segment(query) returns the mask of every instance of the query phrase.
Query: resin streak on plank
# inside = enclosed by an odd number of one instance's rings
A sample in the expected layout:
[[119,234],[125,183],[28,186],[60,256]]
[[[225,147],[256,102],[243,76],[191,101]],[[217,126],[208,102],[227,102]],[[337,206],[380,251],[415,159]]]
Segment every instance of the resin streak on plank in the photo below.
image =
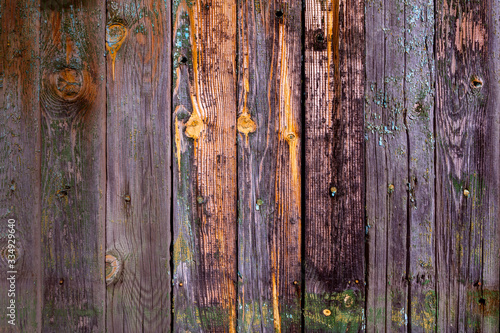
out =
[[301,7],[300,2],[268,2],[240,1],[239,6],[239,67],[238,122],[238,182],[239,204],[238,235],[238,331],[245,332],[268,331],[300,332],[301,320],[301,176],[300,150],[301,118]]
[[237,281],[236,252],[237,209],[236,140],[236,3],[232,1],[181,1],[174,2],[173,9],[174,30],[173,83],[174,89],[173,93],[174,171],[174,260],[173,282],[175,331],[236,331],[236,285]]

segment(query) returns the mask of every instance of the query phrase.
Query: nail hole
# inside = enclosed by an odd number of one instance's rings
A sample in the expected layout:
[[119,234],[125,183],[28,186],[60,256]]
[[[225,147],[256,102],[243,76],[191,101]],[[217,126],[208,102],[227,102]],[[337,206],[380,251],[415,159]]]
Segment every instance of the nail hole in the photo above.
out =
[[484,298],[480,298],[479,301],[479,302],[481,305],[485,305],[486,304],[486,300]]
[[187,57],[183,56],[180,61],[182,64],[186,64],[188,60]]
[[125,194],[124,199],[126,202],[130,202],[131,200],[131,199],[130,195],[126,195]]
[[277,18],[278,17],[279,18],[283,16],[283,11],[281,10],[277,10],[275,14]]
[[321,43],[324,42],[324,38],[323,34],[319,34],[316,36],[316,40]]
[[63,285],[64,281],[64,280],[62,277],[59,281],[59,284],[62,285]]

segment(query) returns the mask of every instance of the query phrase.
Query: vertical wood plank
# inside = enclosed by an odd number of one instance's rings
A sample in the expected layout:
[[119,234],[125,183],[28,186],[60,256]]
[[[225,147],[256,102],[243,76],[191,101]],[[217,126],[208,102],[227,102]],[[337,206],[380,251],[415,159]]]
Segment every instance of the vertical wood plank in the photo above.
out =
[[236,232],[237,226],[236,177],[236,3],[232,1],[182,1],[174,1],[173,10],[174,30],[173,87],[173,122],[175,135],[174,156],[174,233],[173,256],[174,330],[179,332],[190,331],[235,331],[236,319],[236,295],[237,271]]
[[432,2],[415,0],[408,2],[370,2],[367,11],[367,58],[366,107],[365,118],[367,169],[367,231],[369,247],[367,317],[367,331],[384,331],[389,329],[395,331],[417,330],[432,331],[436,329],[435,255],[434,172],[434,58],[433,51],[434,7]]
[[495,74],[497,60],[488,53],[499,51],[491,46],[498,46],[494,22],[499,18],[491,16],[490,2],[480,1],[469,2],[444,0],[436,3],[436,60],[437,77],[436,88],[436,130],[437,156],[436,171],[437,183],[436,214],[438,323],[439,330],[446,331],[474,332],[498,329],[498,252],[491,252],[498,249],[498,195],[498,184],[499,178],[498,165],[498,105],[493,104],[498,96],[498,78]]
[[366,26],[367,55],[366,62],[366,99],[365,112],[366,154],[367,224],[366,229],[369,249],[368,268],[367,315],[367,330],[377,332],[389,331],[405,332],[407,328],[407,309],[408,291],[406,262],[408,253],[407,233],[408,209],[408,139],[406,125],[406,115],[404,111],[404,81],[405,77],[404,48],[404,4],[397,1],[385,2],[379,1],[367,3]]
[[171,310],[170,240],[171,234],[170,218],[171,174],[171,100],[171,26],[170,3],[158,0],[144,1],[119,0],[107,3],[106,49],[108,98],[107,137],[107,211],[106,242],[107,332],[166,332],[170,330]]
[[104,1],[48,1],[42,3],[41,24],[41,54],[42,164],[42,233],[43,269],[43,332],[103,332],[105,304],[104,273],[105,173],[105,77],[104,48],[105,14]]
[[238,304],[238,332],[272,331],[301,332],[301,177],[300,144],[301,116],[301,2],[274,1],[268,2],[239,1],[239,64],[238,155],[239,215],[238,224],[238,269],[239,273]]
[[489,1],[486,7],[488,34],[487,64],[488,76],[488,99],[486,107],[485,127],[486,132],[482,139],[485,145],[485,152],[483,160],[487,180],[485,192],[484,205],[485,220],[482,244],[483,257],[482,282],[482,287],[479,300],[484,299],[482,306],[482,328],[484,332],[498,332],[500,325],[500,198],[500,114],[499,110],[500,98],[500,1]]
[[358,331],[362,329],[364,314],[365,284],[364,215],[363,97],[364,93],[364,1],[355,0],[318,2],[313,0],[307,0],[305,11],[305,90],[306,94],[305,115],[305,265],[305,332],[322,331]]
[[437,330],[437,321],[435,231],[435,133],[434,124],[435,74],[434,51],[434,2],[427,0],[413,0],[405,3],[404,10],[404,59],[405,63],[404,82],[404,112],[407,142],[408,173],[407,190],[407,207],[408,221],[407,230],[408,254],[407,262],[408,304],[406,308],[408,325],[408,330],[430,332]]
[[[40,232],[40,120],[39,97],[39,1],[0,1],[0,174],[0,267],[2,279],[0,281],[0,305],[2,312],[1,332],[35,332],[40,330],[41,312],[41,297]],[[14,220],[13,229],[7,227],[10,219]],[[18,273],[7,274],[10,270]],[[12,290],[11,281],[15,286]],[[16,301],[12,306],[11,300]],[[13,276],[15,280],[9,279]]]

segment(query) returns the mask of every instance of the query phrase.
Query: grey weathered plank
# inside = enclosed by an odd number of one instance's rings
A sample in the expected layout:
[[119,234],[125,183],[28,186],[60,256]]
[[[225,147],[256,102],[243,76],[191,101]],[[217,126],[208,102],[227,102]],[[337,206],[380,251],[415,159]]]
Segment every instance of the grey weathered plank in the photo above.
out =
[[404,3],[396,1],[387,2],[376,1],[368,3],[366,17],[367,39],[366,80],[366,96],[365,119],[367,172],[366,176],[367,202],[367,225],[366,229],[369,250],[368,267],[367,318],[367,330],[379,332],[389,329],[395,331],[406,331],[408,296],[407,271],[408,241],[407,237],[409,216],[408,207],[408,174],[409,160],[407,120],[404,95],[405,91],[405,32]]
[[498,205],[499,159],[498,150],[499,140],[498,105],[494,104],[498,96],[497,58],[491,56],[498,51],[498,40],[495,22],[499,18],[492,15],[488,2],[439,1],[436,5],[436,142],[437,150],[436,173],[436,228],[438,320],[438,328],[442,331],[459,332],[498,331],[498,273],[498,228],[499,218]]
[[42,116],[41,178],[42,194],[41,236],[42,240],[43,288],[42,332],[102,332],[106,329],[104,323],[105,291],[104,282],[105,168],[105,69],[104,56],[105,12],[104,1],[48,1],[42,3],[40,31],[41,81],[40,93]]
[[318,2],[313,0],[307,0],[305,4],[305,99],[305,227],[305,249],[304,260],[305,272],[304,329],[308,332],[331,331],[340,332],[361,330],[363,326],[365,295],[364,173],[363,134],[364,80],[364,1],[355,0]]
[[[40,120],[39,97],[39,1],[0,1],[0,171],[0,269],[2,278],[0,282],[0,306],[2,310],[0,332],[34,332],[40,330],[41,314],[41,297],[40,234]],[[13,236],[9,236],[8,219],[15,219]],[[15,292],[10,288],[10,281],[5,278],[15,275]],[[11,300],[15,301],[14,317],[5,316],[11,311],[7,307],[12,307]],[[8,274],[7,271],[17,271],[17,274]]]
[[500,205],[500,115],[499,109],[500,98],[500,1],[491,1],[486,6],[488,34],[487,58],[488,82],[488,99],[486,107],[486,116],[483,124],[486,128],[486,132],[483,138],[486,153],[482,156],[488,185],[485,190],[486,194],[483,203],[486,223],[483,228],[483,249],[482,289],[479,294],[484,300],[482,312],[482,327],[484,332],[498,332],[500,325]]
[[397,331],[416,330],[432,331],[436,329],[435,259],[434,174],[434,106],[433,3],[426,1],[412,1],[403,3],[395,2],[371,2],[367,14],[367,85],[366,91],[367,175],[367,200],[369,256],[367,315],[367,329],[377,331],[388,329]]
[[162,1],[135,1],[121,0],[107,3],[106,55],[107,67],[107,188],[106,254],[107,310],[106,324],[108,332],[168,332],[171,324],[170,225],[171,169],[171,26],[170,3]]
[[270,331],[299,332],[301,327],[301,172],[301,95],[301,2],[274,1],[267,2],[239,1],[238,60],[239,69],[238,148],[238,182],[239,204],[238,233],[238,331],[245,332]]
[[218,1],[206,2],[199,0],[174,2],[173,10],[174,32],[173,83],[174,165],[173,179],[174,185],[174,234],[173,255],[174,331],[235,331],[236,321],[236,285],[237,281],[236,250],[237,209],[236,176],[236,1]]

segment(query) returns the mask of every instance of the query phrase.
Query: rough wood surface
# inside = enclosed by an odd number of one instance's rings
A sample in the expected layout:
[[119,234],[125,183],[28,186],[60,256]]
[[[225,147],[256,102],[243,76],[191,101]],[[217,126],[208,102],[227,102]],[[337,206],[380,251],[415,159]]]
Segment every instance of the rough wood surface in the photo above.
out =
[[42,116],[41,180],[42,192],[41,199],[42,211],[41,222],[43,282],[42,332],[104,332],[105,291],[104,278],[105,175],[105,111],[106,107],[104,47],[105,15],[104,1],[76,1],[47,1],[42,3],[40,31],[41,81],[40,93]]
[[437,150],[436,173],[436,226],[438,325],[440,330],[450,332],[473,332],[498,330],[498,270],[498,230],[499,214],[498,207],[499,157],[498,152],[499,140],[498,105],[494,104],[498,96],[491,93],[498,92],[498,49],[493,48],[498,45],[498,17],[492,16],[489,2],[442,1],[436,4],[436,141]]
[[482,251],[483,251],[482,287],[479,300],[484,299],[484,303],[480,303],[482,307],[482,327],[484,332],[497,332],[500,327],[500,213],[500,116],[499,108],[500,98],[500,1],[492,1],[487,3],[485,10],[487,15],[486,23],[488,27],[487,62],[488,98],[486,108],[486,116],[482,124],[486,129],[486,134],[482,137],[485,142],[483,162],[486,181],[490,184],[485,189],[486,197],[483,201],[483,210],[486,222],[482,233],[483,239]]
[[238,182],[239,204],[238,233],[238,332],[272,331],[300,332],[301,322],[301,171],[301,95],[301,2],[268,2],[240,1],[239,6],[239,46],[238,63],[239,67],[238,122]]
[[[0,1],[0,276],[0,308],[8,306],[7,260],[16,257],[16,326],[9,325],[3,313],[0,332],[301,332],[498,332],[500,323],[500,18],[500,1],[406,0],[353,0],[257,1],[243,0],[43,0]],[[9,250],[7,219],[16,219],[16,247]]]
[[236,331],[236,294],[237,272],[236,232],[237,228],[236,117],[236,1],[190,1],[180,0],[173,3],[174,37],[173,73],[174,81],[173,101],[174,167],[173,177],[174,185],[174,230],[173,259],[174,327],[175,331]]
[[171,177],[171,114],[170,110],[171,72],[171,26],[170,3],[162,1],[122,1],[107,2],[106,50],[107,72],[107,186],[106,257],[107,309],[106,325],[108,332],[168,332],[171,327],[171,297],[170,252],[171,223],[170,217]]
[[411,329],[430,331],[435,330],[436,314],[434,234],[435,227],[434,208],[434,130],[433,126],[434,104],[433,84],[434,78],[433,39],[433,3],[425,1],[400,2],[396,1],[386,2],[373,1],[368,4],[366,17],[367,35],[367,72],[365,118],[367,170],[367,232],[369,251],[368,270],[367,331],[406,331]]
[[[38,1],[0,1],[0,186],[0,269],[2,277],[0,281],[0,307],[2,311],[0,332],[34,332],[40,330],[41,312],[41,303],[40,230],[40,120],[39,97],[39,5]],[[8,309],[11,300],[15,300],[15,317],[7,317]],[[8,219],[14,219],[14,235],[9,232]],[[12,275],[15,276],[15,292],[11,287],[10,280],[6,279]],[[7,322],[13,319],[14,326]],[[17,271],[9,275],[7,271]]]
[[320,2],[311,0],[305,2],[305,154],[305,245],[304,262],[305,272],[304,329],[308,332],[333,332],[358,331],[362,329],[364,316],[365,283],[364,176],[363,132],[364,80],[364,1],[353,0]]

